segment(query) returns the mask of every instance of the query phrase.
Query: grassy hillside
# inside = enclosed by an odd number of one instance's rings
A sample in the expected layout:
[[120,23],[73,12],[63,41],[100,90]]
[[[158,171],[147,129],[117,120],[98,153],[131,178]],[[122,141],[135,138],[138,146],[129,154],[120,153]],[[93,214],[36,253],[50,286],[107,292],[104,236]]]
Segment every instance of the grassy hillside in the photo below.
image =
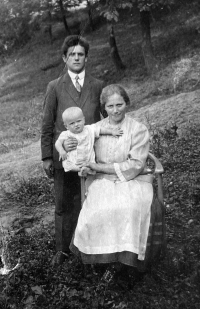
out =
[[[122,72],[117,72],[114,67],[110,55],[106,25],[102,24],[96,31],[85,34],[91,45],[88,64],[88,68],[93,75],[104,80],[108,83],[118,82],[125,86],[130,95],[133,108],[137,108],[183,91],[191,91],[200,87],[199,78],[200,56],[200,35],[199,31],[200,25],[199,17],[200,13],[192,3],[173,12],[165,12],[162,17],[153,16],[152,29],[152,40],[156,57],[160,62],[160,70],[153,76],[148,76],[145,68],[141,50],[141,39],[139,21],[139,17],[129,12],[123,15],[120,21],[115,27],[117,43],[122,60],[126,66],[126,70]],[[54,24],[53,34],[55,39],[51,46],[47,33],[37,33],[33,39],[21,50],[13,52],[12,56],[6,59],[6,63],[0,68],[0,102],[1,106],[0,127],[0,153],[4,153],[22,146],[26,145],[39,138],[42,106],[46,88],[49,81],[56,78],[62,73],[63,67],[60,50],[65,34],[63,30],[63,24]],[[80,20],[81,12],[77,13]]]
[[[127,276],[119,276],[109,283],[103,282],[102,278],[105,268],[85,269],[80,261],[72,256],[61,266],[55,269],[49,265],[55,252],[54,217],[53,219],[54,204],[53,183],[44,176],[39,156],[39,142],[42,108],[46,87],[49,81],[57,77],[62,73],[63,65],[60,53],[60,47],[65,36],[62,24],[54,24],[54,43],[50,45],[47,33],[38,33],[23,49],[13,52],[0,69],[0,176],[1,182],[0,203],[0,251],[3,244],[6,249],[7,259],[11,266],[15,266],[20,256],[21,266],[7,276],[0,276],[0,308],[5,309],[65,309],[70,308],[107,309],[200,309],[200,264],[199,260],[200,220],[199,202],[200,192],[200,173],[199,154],[200,150],[199,101],[200,90],[200,9],[191,2],[187,5],[172,12],[163,12],[159,19],[155,13],[152,25],[152,40],[156,57],[160,62],[160,67],[157,73],[152,76],[147,75],[141,50],[141,40],[138,15],[123,15],[120,22],[115,27],[116,37],[119,51],[126,68],[123,72],[116,72],[110,57],[106,26],[103,22],[96,31],[85,34],[91,45],[88,68],[94,76],[103,79],[108,83],[116,82],[122,84],[127,90],[131,98],[131,110],[137,109],[136,116],[143,111],[143,115],[151,107],[150,115],[157,123],[170,118],[178,109],[180,120],[177,124],[191,120],[183,135],[177,135],[177,127],[157,129],[153,127],[151,139],[151,150],[161,161],[164,167],[164,200],[166,208],[166,226],[167,248],[166,256],[152,267],[142,280],[138,282],[133,270],[129,270]],[[10,230],[8,234],[4,225],[5,221]],[[80,19],[83,13],[78,12]],[[195,117],[197,124],[193,123]],[[73,24],[73,18],[69,21]]]

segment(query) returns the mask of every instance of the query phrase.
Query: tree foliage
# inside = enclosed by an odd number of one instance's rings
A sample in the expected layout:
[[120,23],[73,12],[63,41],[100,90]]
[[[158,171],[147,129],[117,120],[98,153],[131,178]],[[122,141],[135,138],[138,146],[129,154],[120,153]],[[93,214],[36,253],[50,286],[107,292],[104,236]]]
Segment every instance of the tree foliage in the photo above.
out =
[[[42,27],[47,26],[50,36],[52,36],[52,31],[51,27],[53,20],[64,20],[63,15],[66,18],[65,14],[69,8],[77,6],[83,1],[81,0],[0,0],[0,8],[1,6],[0,15],[0,50],[3,54],[7,50],[11,50],[12,47],[25,45],[29,39],[33,36],[34,32]],[[61,11],[61,4],[63,9]]]
[[34,29],[34,24],[30,23],[33,14],[39,7],[39,0],[30,1],[20,0],[1,0],[1,4],[0,33],[0,38],[1,44],[5,50],[10,49],[14,46],[18,45],[19,46],[23,45],[31,38],[31,33]]
[[112,20],[116,22],[119,20],[119,10],[128,8],[132,9],[133,8],[137,8],[140,12],[143,11],[149,11],[154,9],[158,7],[162,8],[165,6],[170,6],[176,2],[176,0],[121,0],[123,1],[117,0],[107,0],[105,5],[101,5],[102,10],[101,14],[103,14],[107,19],[111,21]]

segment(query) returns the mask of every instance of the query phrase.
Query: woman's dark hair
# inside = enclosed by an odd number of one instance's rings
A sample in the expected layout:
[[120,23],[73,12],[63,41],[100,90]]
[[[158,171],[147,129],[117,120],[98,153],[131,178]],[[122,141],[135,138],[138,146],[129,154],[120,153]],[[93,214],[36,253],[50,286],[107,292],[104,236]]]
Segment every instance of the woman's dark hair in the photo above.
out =
[[123,87],[117,84],[113,84],[109,85],[104,88],[103,89],[100,97],[101,107],[103,111],[105,109],[105,105],[107,102],[108,98],[115,94],[117,94],[121,96],[124,100],[127,106],[131,105],[130,104],[130,100],[129,97],[127,93]]
[[69,35],[71,36],[67,36],[64,41],[62,47],[62,54],[66,56],[67,52],[69,48],[70,47],[79,45],[85,48],[85,53],[86,57],[87,57],[89,49],[89,43],[82,37],[78,35]]

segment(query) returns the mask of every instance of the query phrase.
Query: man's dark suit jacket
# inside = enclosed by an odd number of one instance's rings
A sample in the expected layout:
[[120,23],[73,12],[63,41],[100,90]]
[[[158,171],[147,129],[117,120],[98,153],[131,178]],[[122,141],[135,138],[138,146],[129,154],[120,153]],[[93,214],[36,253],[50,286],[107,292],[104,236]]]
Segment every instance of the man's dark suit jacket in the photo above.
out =
[[50,82],[48,86],[44,104],[44,109],[42,127],[41,141],[42,161],[46,158],[53,158],[55,168],[62,168],[61,162],[59,162],[59,158],[58,153],[55,148],[55,142],[62,131],[66,129],[63,124],[62,118],[62,114],[67,107],[77,106],[81,108],[85,117],[86,124],[91,124],[96,122],[100,120],[100,96],[103,86],[103,82],[90,76],[86,71],[83,88],[82,87],[81,96],[77,91],[71,80],[70,76],[66,73],[62,76],[57,79]]

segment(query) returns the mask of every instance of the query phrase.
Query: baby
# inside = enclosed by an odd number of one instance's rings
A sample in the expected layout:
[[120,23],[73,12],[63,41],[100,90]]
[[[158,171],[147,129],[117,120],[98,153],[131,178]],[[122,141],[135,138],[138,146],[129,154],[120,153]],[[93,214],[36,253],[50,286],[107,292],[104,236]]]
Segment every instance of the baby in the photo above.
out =
[[[62,164],[65,172],[71,171],[75,171],[80,172],[83,165],[88,162],[95,162],[94,144],[95,138],[98,138],[100,134],[105,135],[122,136],[123,132],[120,128],[112,129],[100,127],[99,123],[94,124],[90,125],[85,125],[85,119],[83,113],[81,109],[77,107],[70,107],[65,110],[62,115],[63,123],[67,130],[62,132],[59,136],[55,144],[56,149],[59,153],[59,160],[62,160]],[[64,148],[64,141],[69,137],[75,137],[78,142],[77,148],[67,153]]]

